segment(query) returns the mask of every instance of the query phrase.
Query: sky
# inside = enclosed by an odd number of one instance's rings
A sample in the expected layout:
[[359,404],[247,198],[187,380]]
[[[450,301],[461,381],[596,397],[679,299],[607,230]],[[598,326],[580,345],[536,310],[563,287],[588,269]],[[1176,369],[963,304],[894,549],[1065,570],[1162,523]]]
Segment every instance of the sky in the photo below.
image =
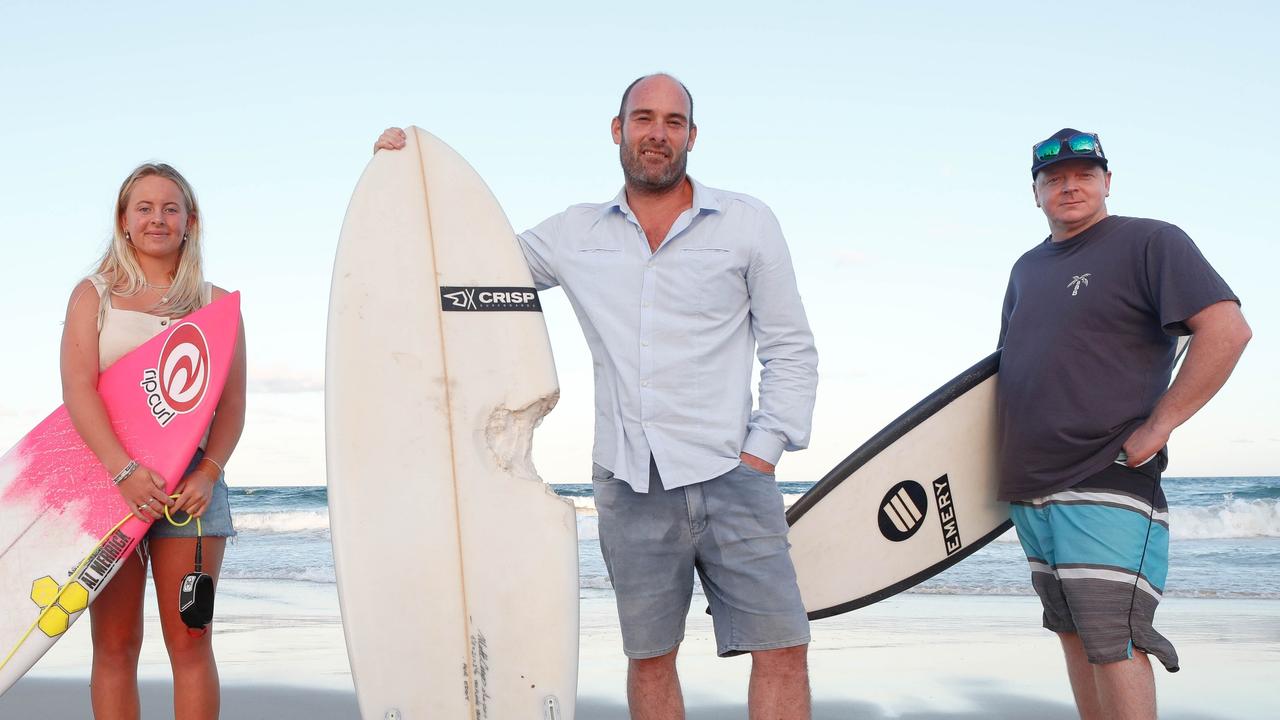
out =
[[[666,6],[589,3],[451,3],[447,12],[427,3],[46,3],[9,0],[0,5],[0,268],[0,446],[10,446],[60,402],[57,350],[66,300],[106,247],[118,184],[137,164],[158,159],[175,165],[194,185],[204,213],[207,278],[241,293],[249,343],[249,407],[245,434],[227,472],[232,485],[324,484],[324,339],[332,262],[346,203],[382,129],[413,124],[438,135],[473,163],[519,231],[574,203],[608,201],[623,183],[608,124],[629,81],[653,71],[673,72],[692,90],[699,133],[688,171],[704,184],[754,195],[772,206],[785,231],[820,354],[820,385],[810,448],[782,459],[781,481],[815,481],[876,431],[994,348],[1011,263],[1048,233],[1030,189],[1029,146],[1065,125],[1099,133],[1113,169],[1111,213],[1165,219],[1185,229],[1240,297],[1255,337],[1223,392],[1172,436],[1170,476],[1280,475],[1280,315],[1274,162],[1280,57],[1273,35],[1280,13],[1273,3],[784,3],[719,2]],[[552,289],[542,297],[561,382],[561,402],[535,435],[535,464],[550,482],[589,482],[592,397],[589,353],[563,293]]]

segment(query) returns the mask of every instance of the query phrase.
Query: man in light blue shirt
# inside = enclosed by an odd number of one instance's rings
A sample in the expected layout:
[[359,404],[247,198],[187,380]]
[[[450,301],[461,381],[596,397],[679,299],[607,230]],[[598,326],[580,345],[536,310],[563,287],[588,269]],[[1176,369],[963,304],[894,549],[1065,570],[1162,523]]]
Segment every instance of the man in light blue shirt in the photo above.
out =
[[[752,197],[706,187],[686,175],[687,154],[696,140],[691,94],[675,78],[660,74],[641,78],[628,87],[611,128],[625,175],[625,187],[608,203],[576,205],[518,236],[538,289],[562,286],[579,319],[594,360],[596,406],[593,481],[602,550],[616,594],[629,668],[628,697],[633,719],[671,720],[685,717],[675,660],[690,605],[695,569],[702,577],[721,656],[752,653],[751,717],[807,719],[810,715],[806,661],[808,626],[788,552],[782,499],[772,472],[783,451],[807,446],[817,384],[817,356],[780,226],[768,207]],[[750,386],[753,348],[762,365],[758,407],[753,412]],[[374,148],[403,148],[403,135],[393,127]]]
[[[645,232],[645,219],[629,202],[630,186],[606,203],[576,205],[519,235],[538,290],[561,285],[580,320],[595,361],[596,429],[593,460],[642,493],[650,491],[650,455],[667,490],[707,481],[745,462],[770,473],[784,451],[807,446],[816,385],[816,353],[781,230],[769,208],[754,198],[707,187],[684,176],[684,209],[673,217],[650,220],[657,237]],[[760,408],[753,413],[750,386],[754,349],[761,361]]]

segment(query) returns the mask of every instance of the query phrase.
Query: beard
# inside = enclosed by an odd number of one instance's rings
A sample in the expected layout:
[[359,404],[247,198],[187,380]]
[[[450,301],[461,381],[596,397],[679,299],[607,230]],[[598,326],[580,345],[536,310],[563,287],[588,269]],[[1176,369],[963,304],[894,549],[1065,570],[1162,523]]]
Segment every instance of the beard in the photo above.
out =
[[664,166],[657,168],[647,167],[640,154],[645,148],[634,148],[624,140],[620,147],[620,159],[627,185],[643,192],[658,193],[667,191],[681,183],[685,179],[687,160],[687,151],[673,151],[672,156]]

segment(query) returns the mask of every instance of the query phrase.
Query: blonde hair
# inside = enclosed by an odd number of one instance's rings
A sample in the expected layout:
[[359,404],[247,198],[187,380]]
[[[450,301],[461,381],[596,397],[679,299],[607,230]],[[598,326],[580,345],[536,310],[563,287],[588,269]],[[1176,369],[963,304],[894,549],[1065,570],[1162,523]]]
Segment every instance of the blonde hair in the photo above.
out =
[[189,218],[188,226],[181,244],[177,268],[166,296],[170,299],[162,307],[158,305],[151,308],[172,316],[182,316],[203,306],[203,289],[204,285],[201,240],[202,223],[197,201],[191,185],[176,169],[165,163],[145,163],[133,170],[121,185],[117,198],[113,220],[113,237],[98,265],[97,272],[103,275],[109,285],[109,292],[121,296],[131,296],[142,292],[147,286],[146,278],[137,260],[134,249],[123,224],[130,193],[138,181],[145,177],[158,176],[172,181],[181,191]]

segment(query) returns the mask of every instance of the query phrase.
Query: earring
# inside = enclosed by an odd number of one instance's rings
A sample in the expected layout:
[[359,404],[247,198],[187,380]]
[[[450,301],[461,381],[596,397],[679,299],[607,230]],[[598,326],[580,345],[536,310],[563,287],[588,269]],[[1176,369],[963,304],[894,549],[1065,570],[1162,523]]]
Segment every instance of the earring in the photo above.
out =
[[131,236],[130,234],[127,230],[124,234],[126,241],[126,242],[131,244]]
[[184,243],[189,239],[189,237],[187,233],[184,233],[183,238],[184,239],[182,239]]

